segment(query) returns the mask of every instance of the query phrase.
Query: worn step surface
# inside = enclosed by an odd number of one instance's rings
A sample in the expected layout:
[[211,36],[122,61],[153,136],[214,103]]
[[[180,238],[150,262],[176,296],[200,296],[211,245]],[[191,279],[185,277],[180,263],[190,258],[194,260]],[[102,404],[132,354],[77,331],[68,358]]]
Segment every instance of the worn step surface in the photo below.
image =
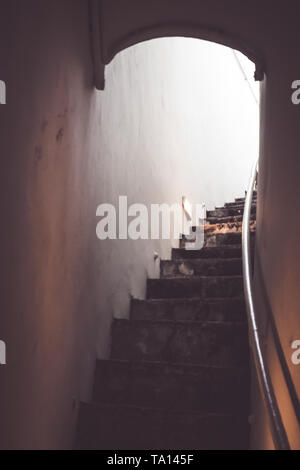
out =
[[[209,217],[206,219],[206,223],[209,224],[228,223],[242,223],[243,219],[243,217],[242,215],[238,215],[236,216],[216,217]],[[256,220],[256,218],[255,214],[251,214],[251,216],[250,220]]]
[[125,404],[168,409],[181,409],[211,412],[232,413],[241,412],[248,407],[249,399],[249,372],[247,368],[222,367],[208,367],[186,364],[174,364],[162,362],[143,362],[117,361],[97,361],[96,374],[93,396],[93,402]]
[[194,411],[172,411],[151,408],[116,405],[82,404],[79,417],[79,423],[76,444],[76,449],[93,450],[167,450],[230,450],[248,449],[249,433],[249,427],[246,416],[234,414],[203,413]]
[[[231,207],[217,208],[215,210],[207,211],[207,218],[216,217],[225,217],[243,215],[244,210],[244,206],[243,205],[239,205],[235,207]],[[256,213],[256,206],[254,203],[251,208],[251,213]]]
[[227,259],[222,259],[216,258],[214,259],[196,259],[188,260],[184,259],[172,260],[163,260],[160,265],[161,277],[204,276],[228,276],[242,275],[242,262],[241,258]]
[[214,231],[224,231],[224,233],[235,232],[242,232],[242,222],[232,222],[222,223],[218,222],[214,224],[205,225],[205,236],[207,237],[208,234]]
[[[219,233],[228,233],[237,232],[242,233],[242,222],[229,222],[225,223],[221,223],[211,224],[205,226],[205,238],[210,233],[214,232]],[[255,231],[256,229],[256,221],[257,220],[253,219],[250,222],[249,227],[251,231]]]
[[[245,200],[235,200],[235,202],[229,202],[224,204],[224,207],[227,208],[244,208],[245,204]],[[252,206],[256,206],[256,199],[253,199],[252,202]]]
[[243,292],[243,283],[242,276],[223,276],[213,277],[207,276],[197,277],[196,276],[189,278],[184,277],[153,279],[148,279],[147,286],[147,299],[178,298],[206,298],[221,297],[225,298],[232,297],[240,297]]
[[[227,221],[226,223],[222,223],[216,219],[216,223],[210,223],[206,224],[203,228],[204,231],[202,241],[204,241],[204,245],[205,247],[208,238],[213,234],[217,234],[230,235],[231,233],[235,233],[241,236],[236,239],[238,244],[240,243],[242,232],[242,221]],[[197,239],[196,231],[194,227],[192,227],[189,235],[183,234],[180,239],[181,241],[181,245],[185,244],[182,242],[195,242]],[[256,230],[256,222],[255,218],[250,220],[249,228],[252,233]],[[223,242],[222,238],[216,240],[220,244],[224,243]]]
[[246,315],[244,297],[236,297],[238,298],[201,299],[197,298],[191,299],[159,299],[141,300],[133,299],[131,306],[131,320],[151,320],[158,321],[162,320],[175,321],[232,321],[246,321]]
[[222,366],[240,366],[248,364],[248,331],[246,323],[214,322],[135,321],[115,320],[113,324],[111,358],[131,360],[175,362]]
[[236,245],[228,245],[208,247],[204,247],[200,250],[188,250],[184,248],[176,248],[172,249],[172,259],[198,259],[229,258],[242,258],[242,248],[240,244]]
[[[241,197],[243,198],[235,198],[235,202],[244,203],[245,203],[245,197]],[[253,192],[253,196],[252,200],[253,202],[257,202],[257,191],[255,191]]]
[[[242,235],[241,231],[218,232],[207,230],[204,237],[204,245],[202,249],[206,247],[223,247],[227,245],[241,245],[242,241]],[[187,242],[194,240],[188,240],[184,234],[180,240],[180,248],[185,248]],[[253,240],[255,237],[255,232],[252,231],[250,235]],[[190,251],[198,251],[196,250],[187,250]]]

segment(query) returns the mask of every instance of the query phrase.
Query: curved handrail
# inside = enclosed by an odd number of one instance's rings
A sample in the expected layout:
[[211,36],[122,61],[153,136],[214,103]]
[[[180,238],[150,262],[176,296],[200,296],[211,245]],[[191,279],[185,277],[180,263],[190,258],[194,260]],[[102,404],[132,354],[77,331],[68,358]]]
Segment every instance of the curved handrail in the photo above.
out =
[[245,299],[248,318],[248,323],[250,332],[251,344],[256,370],[258,376],[259,382],[264,400],[268,413],[274,445],[277,450],[290,450],[290,447],[285,429],[282,420],[268,367],[264,356],[263,347],[258,327],[257,314],[255,310],[253,294],[251,258],[250,227],[250,221],[251,209],[254,187],[256,183],[258,174],[258,162],[256,162],[253,168],[245,202],[243,221],[242,240],[243,275]]

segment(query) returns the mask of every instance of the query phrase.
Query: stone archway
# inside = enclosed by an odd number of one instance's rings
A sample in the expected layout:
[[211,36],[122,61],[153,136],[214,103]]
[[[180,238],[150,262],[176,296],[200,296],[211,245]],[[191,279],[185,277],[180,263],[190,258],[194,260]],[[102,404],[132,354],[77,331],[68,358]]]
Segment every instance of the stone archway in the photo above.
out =
[[[177,2],[165,0],[153,8],[153,2],[149,3],[144,0],[134,0],[130,2],[131,7],[126,9],[125,2],[116,1],[112,3],[105,0],[91,0],[91,15],[95,80],[95,86],[99,89],[104,89],[105,83],[105,65],[109,64],[118,53],[125,49],[138,43],[157,38],[179,36],[200,39],[220,44],[242,52],[256,65],[255,79],[260,81],[264,79],[265,67],[264,60],[260,51],[249,39],[247,34],[240,34],[239,28],[228,29],[230,13],[221,20],[216,17],[215,24],[205,20],[205,15],[199,17],[199,3],[197,8],[194,2]],[[174,3],[177,3],[177,15],[173,13]],[[206,14],[208,20],[210,16],[209,9]],[[231,3],[236,4],[236,0],[231,0]]]

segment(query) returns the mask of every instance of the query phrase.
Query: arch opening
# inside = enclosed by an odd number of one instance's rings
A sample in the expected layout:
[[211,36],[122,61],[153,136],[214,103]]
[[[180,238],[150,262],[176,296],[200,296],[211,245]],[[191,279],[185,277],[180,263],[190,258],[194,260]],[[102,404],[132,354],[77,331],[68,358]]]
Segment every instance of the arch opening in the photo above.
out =
[[127,48],[149,40],[167,37],[192,38],[207,41],[229,47],[242,53],[251,61],[255,64],[255,79],[260,82],[264,77],[264,66],[263,61],[258,52],[254,50],[242,39],[229,33],[224,31],[220,28],[196,24],[184,24],[163,24],[140,29],[120,38],[106,50],[102,49],[103,53],[103,60],[105,64],[110,63],[113,58],[120,52]]
[[[131,154],[137,150],[132,147],[134,140],[137,146],[141,145],[140,139],[144,139],[149,159],[158,154],[164,159],[169,150],[181,168],[181,175],[186,174],[189,167],[193,186],[197,185],[197,175],[204,176],[201,185],[207,188],[215,184],[218,189],[203,191],[197,199],[206,201],[209,209],[222,204],[236,195],[241,195],[246,188],[253,161],[257,158],[259,135],[258,85],[253,80],[254,65],[244,55],[225,46],[202,40],[189,38],[171,37],[148,40],[129,47],[119,53],[108,67],[107,91],[110,96],[120,93],[121,104],[116,111],[122,115],[121,122],[128,126],[127,140],[124,144],[124,153]],[[189,189],[187,185],[180,190],[180,195],[187,196]],[[134,129],[130,120],[135,114],[139,116]],[[125,70],[117,77],[115,71],[118,67]],[[190,193],[192,201],[196,199],[196,192]],[[231,182],[235,171],[236,181]],[[149,115],[144,117],[148,108]],[[200,159],[202,163],[194,163]],[[180,180],[179,173],[176,180]]]
[[109,64],[117,54],[131,46],[153,39],[172,37],[177,37],[198,39],[207,41],[229,47],[242,53],[255,64],[255,72],[254,76],[255,80],[260,81],[264,80],[265,70],[265,62],[260,51],[246,40],[239,36],[223,29],[216,25],[186,22],[166,22],[142,26],[124,34],[117,34],[118,38],[111,41],[104,35],[103,20],[103,16],[104,8],[101,0],[91,0],[91,6],[92,50],[94,65],[95,86],[99,89],[103,90],[105,86],[105,66]]

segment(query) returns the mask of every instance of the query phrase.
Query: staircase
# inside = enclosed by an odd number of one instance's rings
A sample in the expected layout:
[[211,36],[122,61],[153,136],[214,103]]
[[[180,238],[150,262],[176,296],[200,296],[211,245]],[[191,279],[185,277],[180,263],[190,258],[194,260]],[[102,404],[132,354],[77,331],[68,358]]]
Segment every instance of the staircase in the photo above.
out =
[[[205,247],[198,251],[185,251],[186,240],[182,239],[180,248],[172,250],[172,261],[161,261],[161,279],[148,279],[147,300],[132,300],[130,320],[115,320],[113,325],[111,359],[97,362],[96,373],[92,404],[82,404],[80,411],[76,444],[77,449],[138,450],[248,449],[249,443],[249,350],[247,321],[243,297],[241,234],[244,197],[208,213],[205,231]],[[251,231],[254,237],[256,202],[254,198],[252,209]]]

